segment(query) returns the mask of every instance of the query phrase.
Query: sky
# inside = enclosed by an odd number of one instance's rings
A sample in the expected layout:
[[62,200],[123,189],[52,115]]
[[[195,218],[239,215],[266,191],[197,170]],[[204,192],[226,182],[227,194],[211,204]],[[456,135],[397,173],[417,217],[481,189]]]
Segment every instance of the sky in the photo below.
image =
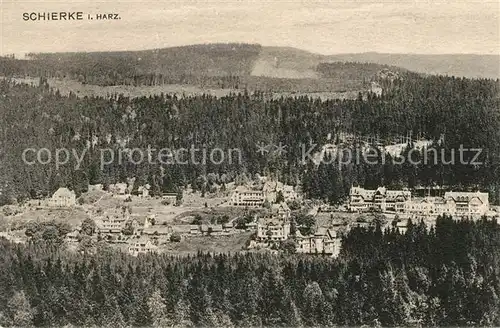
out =
[[[76,0],[24,1],[0,0],[0,55],[13,54],[17,56],[29,52],[104,51],[152,49],[192,44],[220,42],[234,42],[257,43],[267,46],[290,46],[322,54],[353,53],[368,52],[434,54],[466,53],[471,54],[500,54],[500,0],[439,0],[433,1],[411,0],[310,0],[306,1],[272,0],[152,0],[146,1]],[[118,13],[121,20],[45,21],[23,21],[23,12],[83,11],[85,16],[100,13]]]

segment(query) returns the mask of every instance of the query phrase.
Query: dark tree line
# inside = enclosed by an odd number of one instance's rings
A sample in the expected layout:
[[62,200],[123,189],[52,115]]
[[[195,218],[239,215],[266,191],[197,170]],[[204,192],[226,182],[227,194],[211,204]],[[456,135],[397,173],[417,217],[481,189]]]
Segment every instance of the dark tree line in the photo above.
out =
[[500,229],[496,221],[454,221],[448,218],[439,218],[435,227],[428,231],[423,223],[410,224],[405,235],[393,230],[381,231],[379,227],[367,229],[356,228],[343,238],[341,255],[337,260],[322,256],[247,254],[199,254],[186,257],[151,255],[135,258],[112,251],[103,246],[96,255],[70,253],[49,243],[35,242],[25,245],[0,240],[0,323],[4,326],[92,325],[123,326],[292,326],[373,325],[396,326],[498,326],[500,322]]

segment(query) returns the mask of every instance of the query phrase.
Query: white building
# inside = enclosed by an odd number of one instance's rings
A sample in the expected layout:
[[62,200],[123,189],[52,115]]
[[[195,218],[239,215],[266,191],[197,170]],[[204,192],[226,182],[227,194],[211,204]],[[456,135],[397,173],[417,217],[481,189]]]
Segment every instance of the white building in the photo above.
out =
[[445,192],[444,199],[450,210],[454,215],[462,217],[477,217],[482,216],[487,214],[490,208],[489,203],[489,194],[480,192]]
[[279,203],[281,204],[273,204],[270,211],[271,211],[272,215],[278,218],[279,219],[287,221],[289,220],[291,215],[291,211],[287,204],[284,202]]
[[268,217],[259,219],[257,223],[257,239],[260,241],[283,241],[289,238],[290,232],[290,223],[288,217],[281,218],[276,216],[271,216],[273,217]]
[[349,210],[355,212],[364,212],[372,210],[378,210],[384,212],[404,212],[404,204],[409,200],[411,200],[411,192],[408,190],[388,190],[384,187],[380,187],[375,190],[370,190],[359,187],[351,187],[350,193]]
[[280,192],[283,197],[284,201],[289,201],[293,200],[298,199],[298,195],[293,186],[287,185],[275,180],[266,180],[262,188],[262,190],[267,201],[273,203],[277,201],[278,194],[280,194]]
[[143,186],[139,186],[137,192],[140,197],[149,197],[150,193],[151,186],[148,184],[147,184]]
[[67,188],[59,188],[53,195],[49,202],[50,207],[51,206],[58,207],[71,207],[76,205],[76,196],[75,192],[70,190]]
[[323,227],[319,227],[313,236],[302,236],[298,231],[296,232],[297,240],[297,253],[314,254],[325,254],[337,257],[340,252],[341,244],[341,239],[338,235],[335,230]]
[[266,199],[263,190],[253,190],[249,188],[242,186],[238,186],[233,192],[230,198],[230,205],[237,206],[255,207],[262,206]]
[[418,197],[412,198],[411,192],[407,190],[388,190],[384,187],[380,187],[375,190],[369,190],[358,187],[351,187],[350,194],[349,209],[354,212],[364,212],[372,210],[377,210],[382,212],[397,213],[412,218],[416,218],[443,215],[448,215],[458,217],[471,217],[476,218],[485,215],[489,212],[490,208],[488,197],[488,193],[476,192],[446,192],[444,197]]
[[127,184],[125,183],[115,183],[117,184],[113,184],[109,185],[109,191],[116,195],[125,195],[127,192]]
[[280,193],[283,197],[284,202],[298,199],[299,197],[293,186],[285,185],[278,181],[270,180],[266,180],[262,186],[238,186],[231,195],[229,203],[233,206],[258,207],[263,205],[265,201],[272,203],[276,202]]
[[490,208],[489,203],[489,197],[488,193],[474,192],[446,192],[444,197],[430,197],[416,198],[410,201],[405,204],[405,213],[412,217],[436,216],[443,215],[448,215],[458,217],[466,217],[477,218],[488,214]]
[[111,217],[101,218],[96,220],[96,223],[97,229],[100,233],[105,234],[120,234],[122,230],[125,227],[126,217],[113,216]]
[[134,256],[138,256],[139,254],[156,253],[158,248],[158,247],[153,244],[149,239],[139,239],[141,240],[134,241],[129,247],[128,251],[130,255]]
[[162,201],[163,200],[167,203],[171,205],[175,205],[177,202],[178,195],[175,193],[163,193],[161,197],[162,197]]

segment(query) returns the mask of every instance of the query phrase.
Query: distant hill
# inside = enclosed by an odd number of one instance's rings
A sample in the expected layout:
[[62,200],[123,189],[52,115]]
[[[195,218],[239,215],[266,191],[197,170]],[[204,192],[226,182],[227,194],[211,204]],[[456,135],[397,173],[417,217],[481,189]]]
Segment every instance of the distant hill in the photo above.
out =
[[298,92],[337,92],[365,90],[369,81],[374,79],[380,70],[389,70],[395,72],[403,72],[407,70],[427,74],[439,74],[470,77],[495,78],[500,77],[500,57],[492,55],[426,55],[363,53],[359,54],[321,55],[290,47],[268,47],[252,44],[227,43],[229,44],[207,44],[139,51],[71,53],[29,54],[29,60],[0,59],[0,75],[26,75],[73,79],[85,84],[108,86],[118,85],[153,86],[172,84],[197,86],[203,88],[247,89],[267,91]]
[[168,76],[178,76],[182,75],[205,76],[250,75],[254,62],[261,51],[261,45],[243,44],[235,44],[218,44],[196,45],[140,51],[73,53],[56,53],[30,54],[28,58],[42,63],[49,68],[66,72],[86,74],[101,73],[107,74],[111,72],[122,75],[160,74]]
[[444,75],[460,77],[477,78],[490,78],[495,79],[500,78],[500,55],[494,55],[453,54],[439,55],[407,54],[387,54],[371,52],[370,53],[352,54],[343,54],[327,56],[323,59],[330,61],[374,63],[378,64],[395,66],[419,73],[437,75]]
[[[316,76],[317,66],[321,63],[343,62],[347,63],[368,63],[401,68],[418,73],[437,75],[444,75],[473,78],[490,78],[495,79],[500,78],[500,55],[492,55],[455,54],[437,55],[411,54],[386,54],[373,52],[353,54],[321,55],[290,47],[262,47],[252,74],[260,76],[285,77],[293,70],[298,76],[310,78]],[[265,61],[268,69],[270,64],[275,62],[279,69],[262,70]],[[280,70],[284,76],[278,76]]]

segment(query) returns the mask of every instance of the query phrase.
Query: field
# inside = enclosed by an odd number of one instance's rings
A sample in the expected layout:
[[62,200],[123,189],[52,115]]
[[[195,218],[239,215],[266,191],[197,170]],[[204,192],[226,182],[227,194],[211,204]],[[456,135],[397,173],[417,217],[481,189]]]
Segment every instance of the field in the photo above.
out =
[[3,216],[1,227],[4,231],[6,227],[10,227],[13,230],[24,228],[25,224],[31,221],[39,221],[44,222],[53,220],[62,223],[67,223],[71,226],[74,227],[89,216],[88,215],[84,208],[79,207],[55,209],[41,208],[31,207],[33,208],[22,208],[18,214],[11,216]]
[[130,196],[128,201],[125,197],[102,191],[93,191],[82,194],[80,198],[82,204],[71,208],[51,208],[45,205],[45,200],[32,200],[22,204],[2,207],[0,213],[0,231],[23,229],[26,223],[33,221],[40,221],[44,222],[54,220],[58,222],[65,222],[74,228],[87,217],[94,218],[120,213],[123,207],[130,208],[132,217],[142,221],[148,216],[155,215],[157,224],[191,224],[195,216],[200,216],[204,223],[209,223],[212,218],[226,215],[232,220],[244,214],[246,209],[229,207],[227,206],[225,197],[203,197],[198,193],[185,193],[184,202],[179,206],[165,205],[160,197],[146,197]]
[[164,246],[162,245],[160,248],[162,252],[167,254],[182,255],[194,254],[200,251],[206,252],[221,253],[238,252],[244,250],[245,245],[251,234],[251,232],[244,232],[226,236],[209,236],[191,237],[184,239],[180,242],[176,243],[169,243]]
[[[108,97],[120,94],[131,98],[144,97],[148,97],[154,95],[167,94],[181,96],[212,95],[218,97],[222,97],[241,92],[243,90],[231,89],[203,88],[192,85],[168,84],[157,86],[133,86],[129,85],[103,86],[84,84],[74,80],[53,78],[48,80],[49,87],[59,90],[62,95],[67,95],[71,93],[79,97],[89,97],[93,96],[104,97]],[[320,91],[302,92],[280,91],[274,91],[270,93],[273,99],[277,99],[281,97],[301,97],[306,96],[323,100],[336,99],[355,99],[358,95],[358,90],[350,91]],[[280,90],[294,89],[286,82],[295,81],[292,85],[305,81],[311,82],[312,80],[299,80],[279,79],[284,86],[275,89]],[[254,88],[269,88],[264,81],[260,81],[256,78],[252,78],[249,82],[250,86]],[[20,83],[31,83],[38,84],[37,80],[29,79],[15,79]],[[311,91],[318,88],[312,87]],[[320,83],[315,81],[314,85]]]
[[194,217],[198,215],[202,218],[204,223],[209,223],[211,218],[226,215],[232,220],[245,214],[247,209],[231,207],[227,205],[227,195],[223,194],[213,195],[208,194],[203,198],[199,192],[193,192],[189,190],[184,192],[182,204],[180,206],[166,205],[162,203],[162,199],[158,197],[147,197],[129,196],[130,201],[125,201],[124,196],[117,196],[110,193],[100,192],[85,193],[82,197],[86,199],[97,199],[99,200],[87,205],[95,210],[100,209],[100,211],[105,213],[107,211],[125,206],[130,208],[132,212],[132,217],[143,218],[149,215],[156,215],[157,224],[190,224]]
[[167,84],[159,86],[132,86],[128,85],[106,86],[102,86],[87,84],[83,84],[77,81],[68,79],[57,79],[53,78],[48,80],[50,87],[58,90],[63,95],[67,95],[71,92],[79,97],[89,97],[93,96],[106,97],[121,94],[125,96],[133,98],[138,97],[148,97],[153,95],[168,94],[180,96],[191,96],[205,94],[220,97],[226,96],[232,93],[237,93],[239,90],[229,89],[206,89],[191,85]]
[[[84,84],[73,79],[65,78],[50,78],[46,80],[50,88],[59,91],[61,95],[67,96],[73,94],[80,98],[96,96],[108,98],[117,95],[123,95],[131,98],[146,97],[164,94],[175,95],[179,97],[186,96],[210,95],[218,98],[240,93],[246,88],[251,91],[264,90],[270,98],[277,99],[284,97],[309,97],[323,100],[338,99],[356,99],[358,93],[364,91],[362,85],[357,81],[346,79],[341,80],[335,79],[320,79],[312,77],[306,77],[294,78],[282,73],[270,76],[255,75],[242,77],[240,89],[230,88],[204,87],[191,84],[166,84],[150,86],[144,85],[137,86],[129,85],[102,86],[93,84]],[[15,82],[35,86],[39,86],[39,77],[17,77],[11,79]],[[281,67],[280,71],[287,69]]]

